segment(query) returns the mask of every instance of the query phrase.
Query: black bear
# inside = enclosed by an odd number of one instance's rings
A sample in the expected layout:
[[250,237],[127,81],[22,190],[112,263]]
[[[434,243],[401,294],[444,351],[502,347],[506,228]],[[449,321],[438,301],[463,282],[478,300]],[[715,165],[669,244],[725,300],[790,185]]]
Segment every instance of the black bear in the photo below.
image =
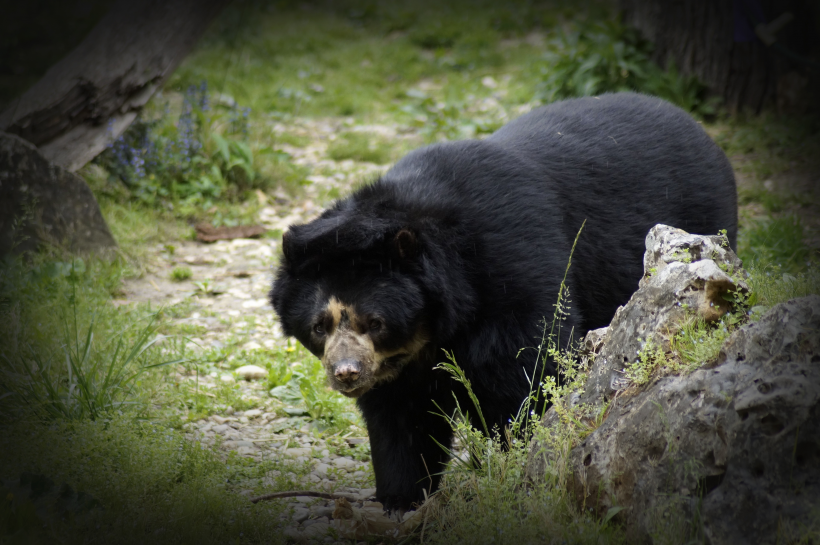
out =
[[725,228],[734,247],[737,221],[736,189],[732,169],[724,153],[688,114],[660,99],[629,92],[563,101],[539,108],[507,124],[488,138],[435,144],[409,153],[377,181],[338,201],[313,222],[292,226],[282,239],[283,256],[270,296],[286,335],[294,336],[323,361],[331,387],[357,400],[369,433],[378,499],[388,509],[405,509],[435,488],[448,457],[439,445],[450,446],[453,432],[439,413],[454,410],[454,381],[434,366],[445,359],[442,348],[451,352],[471,383],[488,426],[502,429],[528,396],[536,359],[518,350],[540,343],[543,319],[552,317],[572,244],[584,220],[586,225],[577,244],[567,282],[573,301],[564,331],[574,328],[575,337],[608,324],[618,306],[626,303],[641,279],[645,235],[659,222],[694,233],[713,234]]

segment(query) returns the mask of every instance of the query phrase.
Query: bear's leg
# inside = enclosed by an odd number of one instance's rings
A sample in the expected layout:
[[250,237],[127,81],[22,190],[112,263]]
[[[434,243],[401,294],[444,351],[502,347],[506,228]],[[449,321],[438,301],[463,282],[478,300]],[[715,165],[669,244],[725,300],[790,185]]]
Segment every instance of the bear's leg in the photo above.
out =
[[[454,404],[450,393],[442,391],[435,395],[435,384],[423,385],[403,383],[400,379],[376,387],[359,398],[358,403],[366,423],[370,439],[372,461],[376,480],[377,498],[388,511],[409,509],[413,503],[423,503],[425,490],[428,495],[437,489],[441,473],[450,457],[443,447],[450,448],[453,434],[451,427],[441,413],[451,414]],[[435,398],[440,408],[432,402]]]

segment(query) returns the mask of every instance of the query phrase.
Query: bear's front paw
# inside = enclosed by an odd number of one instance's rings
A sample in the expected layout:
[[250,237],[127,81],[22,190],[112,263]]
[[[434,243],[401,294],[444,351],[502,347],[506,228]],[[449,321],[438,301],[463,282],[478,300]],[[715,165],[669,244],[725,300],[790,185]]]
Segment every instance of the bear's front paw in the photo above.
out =
[[383,506],[385,511],[391,514],[397,513],[401,514],[410,509],[415,500],[413,500],[403,495],[389,495],[381,496],[377,495],[377,499]]

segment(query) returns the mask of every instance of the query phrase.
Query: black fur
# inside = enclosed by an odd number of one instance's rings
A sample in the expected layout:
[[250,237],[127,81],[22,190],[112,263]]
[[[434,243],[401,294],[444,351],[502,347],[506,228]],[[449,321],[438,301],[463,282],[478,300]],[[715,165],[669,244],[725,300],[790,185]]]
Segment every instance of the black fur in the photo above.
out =
[[735,247],[737,212],[734,176],[726,156],[687,113],[657,98],[625,93],[564,101],[540,108],[506,125],[487,139],[437,144],[411,152],[379,180],[337,203],[310,224],[293,226],[282,242],[285,255],[270,296],[287,335],[294,335],[320,357],[323,346],[310,334],[315,314],[332,293],[384,318],[387,329],[379,343],[397,346],[418,327],[428,332],[430,344],[414,362],[405,362],[398,379],[376,385],[358,399],[370,436],[378,499],[388,508],[404,508],[423,498],[422,488],[434,490],[446,459],[438,444],[450,445],[451,432],[443,418],[430,413],[453,410],[453,382],[432,368],[445,358],[441,349],[451,350],[471,382],[489,426],[502,427],[518,410],[529,389],[526,375],[535,372],[533,352],[516,357],[519,349],[537,345],[542,336],[541,320],[551,318],[573,241],[584,219],[588,221],[574,253],[568,283],[573,304],[563,331],[573,328],[577,339],[590,329],[605,326],[635,290],[641,277],[645,235],[654,224],[665,223],[694,233],[713,234],[724,228]]

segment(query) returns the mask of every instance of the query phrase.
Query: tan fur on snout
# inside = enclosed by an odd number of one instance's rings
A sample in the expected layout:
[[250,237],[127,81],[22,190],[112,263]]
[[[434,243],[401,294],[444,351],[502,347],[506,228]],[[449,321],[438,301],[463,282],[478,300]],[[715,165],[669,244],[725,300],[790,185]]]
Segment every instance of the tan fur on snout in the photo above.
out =
[[[331,297],[327,306],[327,313],[332,319],[333,325],[325,342],[324,354],[321,360],[326,370],[329,382],[332,387],[348,397],[359,397],[379,382],[390,380],[397,376],[403,365],[415,357],[427,344],[429,340],[422,330],[418,332],[401,348],[387,352],[377,350],[368,331],[367,323],[356,312],[353,306],[342,304],[336,297]],[[352,383],[345,383],[336,379],[333,366],[346,359],[352,359],[360,363],[361,368],[358,379]],[[396,356],[403,356],[397,364],[385,365],[385,361]]]

